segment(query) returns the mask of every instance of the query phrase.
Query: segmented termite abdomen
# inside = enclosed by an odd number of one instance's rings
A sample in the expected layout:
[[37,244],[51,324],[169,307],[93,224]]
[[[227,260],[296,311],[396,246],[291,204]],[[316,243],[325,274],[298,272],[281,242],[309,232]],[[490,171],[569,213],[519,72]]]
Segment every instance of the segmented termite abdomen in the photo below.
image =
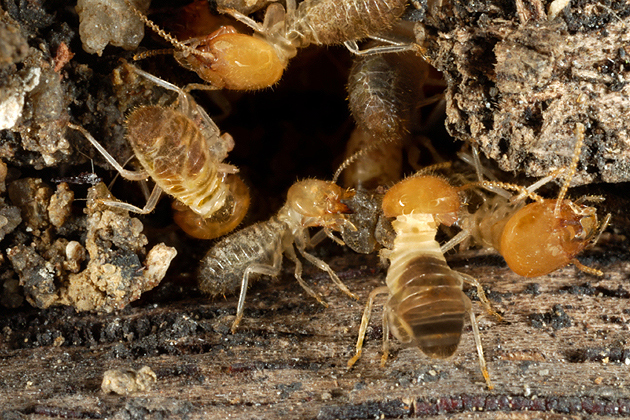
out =
[[157,184],[167,193],[175,197],[203,216],[210,216],[224,204],[227,189],[218,175],[218,160],[211,154],[209,142],[213,139],[206,139],[192,120],[184,114],[176,110],[154,106],[147,106],[136,109],[129,117],[127,122],[128,138],[138,159]]
[[203,217],[193,211],[187,206],[177,200],[173,201],[172,205],[173,213],[173,219],[177,225],[189,235],[195,238],[202,239],[213,239],[222,236],[236,228],[241,222],[245,216],[249,207],[250,201],[249,189],[237,175],[230,174],[225,177],[224,183],[229,187],[229,194],[227,194],[224,205],[209,217]]
[[393,248],[389,254],[390,266],[387,273],[386,282],[391,295],[386,307],[389,323],[394,333],[400,341],[415,343],[427,356],[443,358],[452,355],[459,343],[465,315],[469,307],[469,301],[462,291],[463,281],[459,275],[448,267],[435,237],[439,223],[452,223],[457,219],[460,203],[456,190],[445,180],[434,176],[418,176],[408,178],[398,183],[388,191],[383,200],[383,211],[386,216],[397,218],[391,223],[396,232]]
[[198,277],[199,285],[202,292],[211,296],[239,291],[245,270],[252,264],[262,264],[271,265],[276,253],[281,252],[280,243],[287,226],[273,217],[268,221],[255,224],[245,228],[223,239],[211,248],[201,261]]
[[414,106],[422,96],[422,85],[428,74],[428,64],[413,52],[393,54],[375,54],[355,57],[349,77],[348,87],[349,97],[349,107],[358,127],[371,134],[378,139],[384,139],[397,140],[403,138],[409,130],[409,123]]
[[311,43],[326,45],[340,44],[346,41],[366,38],[371,35],[375,35],[383,32],[390,28],[403,14],[406,6],[407,0],[368,0],[334,1],[307,0],[299,4],[297,11],[297,17],[294,23],[295,32],[303,35],[303,45]]
[[458,274],[449,268],[443,258],[438,258],[432,255],[420,255],[409,260],[406,264],[395,286],[398,290],[388,301],[387,308],[389,319],[395,333],[401,341],[414,343],[428,356],[436,358],[445,358],[451,356],[456,350],[460,340],[467,308],[467,298],[461,290],[462,282]]

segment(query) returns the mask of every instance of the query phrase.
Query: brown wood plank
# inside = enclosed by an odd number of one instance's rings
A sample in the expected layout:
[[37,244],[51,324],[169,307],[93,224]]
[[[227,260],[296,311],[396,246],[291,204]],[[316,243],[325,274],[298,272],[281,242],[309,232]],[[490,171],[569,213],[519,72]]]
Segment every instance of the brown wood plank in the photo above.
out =
[[[492,304],[506,316],[503,324],[486,317],[481,320],[482,338],[495,390],[487,391],[479,371],[472,335],[468,327],[456,355],[451,360],[430,360],[414,348],[394,347],[395,353],[385,368],[380,368],[380,306],[375,312],[362,358],[351,371],[344,366],[352,354],[363,303],[352,301],[332,287],[324,276],[310,269],[307,274],[315,278],[317,290],[325,294],[331,307],[325,308],[305,295],[286,271],[282,281],[262,281],[249,292],[245,318],[237,334],[228,333],[236,299],[209,301],[199,299],[136,307],[114,316],[77,315],[61,310],[31,313],[30,340],[47,330],[46,324],[34,330],[33,319],[49,323],[49,331],[58,331],[63,323],[83,345],[73,345],[71,335],[58,347],[25,343],[26,330],[4,328],[1,367],[3,374],[0,402],[6,413],[36,414],[44,417],[95,418],[141,414],[149,416],[161,413],[177,418],[231,417],[238,418],[266,418],[284,416],[299,418],[355,418],[474,414],[478,411],[490,411],[527,419],[555,413],[570,415],[620,415],[630,411],[628,329],[628,262],[620,261],[607,265],[602,280],[587,276],[570,267],[544,277],[527,280],[494,263],[496,259],[453,260],[454,267],[479,278],[489,290]],[[376,256],[360,256],[334,249],[339,254],[330,261],[348,285],[365,299],[370,290],[383,282],[383,272],[376,269]],[[150,366],[159,378],[154,390],[126,396],[105,395],[99,390],[104,370]],[[85,338],[90,330],[94,343]]]

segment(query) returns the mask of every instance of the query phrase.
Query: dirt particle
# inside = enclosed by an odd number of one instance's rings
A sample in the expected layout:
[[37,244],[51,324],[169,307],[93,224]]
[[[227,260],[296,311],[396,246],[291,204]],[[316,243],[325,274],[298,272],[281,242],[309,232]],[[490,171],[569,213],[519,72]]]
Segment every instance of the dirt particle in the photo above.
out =
[[121,395],[126,395],[137,392],[150,390],[157,381],[157,376],[148,366],[144,366],[140,370],[136,371],[132,369],[109,370],[105,372],[101,386],[103,393],[115,393]]

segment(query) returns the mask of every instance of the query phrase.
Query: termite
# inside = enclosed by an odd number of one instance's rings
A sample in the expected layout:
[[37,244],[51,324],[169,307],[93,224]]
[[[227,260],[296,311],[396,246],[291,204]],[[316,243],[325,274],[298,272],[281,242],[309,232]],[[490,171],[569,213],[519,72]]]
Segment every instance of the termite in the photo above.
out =
[[[256,31],[253,35],[241,33],[231,26],[225,26],[206,36],[179,41],[149,20],[143,13],[134,8],[136,14],[152,29],[175,47],[174,56],[182,66],[196,72],[208,85],[193,84],[190,88],[211,89],[255,90],[272,86],[280,79],[290,59],[296,55],[298,48],[303,48],[311,44],[324,45],[344,44],[357,54],[402,51],[416,48],[412,43],[398,43],[393,41],[387,45],[360,51],[355,41],[386,32],[401,17],[406,8],[407,0],[356,0],[339,2],[334,0],[305,0],[297,6],[295,0],[287,0],[286,8],[275,2],[267,7],[263,24],[257,22],[235,9],[218,7],[219,12],[230,14]],[[139,55],[143,58],[153,53]],[[129,0],[124,1],[133,8]]]
[[373,189],[379,186],[392,184],[400,179],[402,170],[402,147],[410,132],[413,124],[418,118],[418,108],[437,102],[443,98],[443,94],[437,94],[427,98],[424,91],[425,84],[433,85],[434,80],[429,80],[430,65],[415,50],[396,53],[361,55],[355,56],[348,80],[348,97],[349,107],[357,127],[353,133],[348,144],[346,155],[349,156],[377,141],[380,145],[365,153],[349,166],[344,174],[344,185],[359,188]]
[[344,214],[349,210],[341,201],[352,196],[352,191],[340,187],[332,182],[312,179],[297,182],[289,189],[286,202],[276,215],[266,221],[247,227],[224,238],[211,248],[201,261],[198,277],[199,285],[202,292],[211,296],[219,295],[235,291],[240,287],[240,292],[235,319],[231,327],[232,333],[236,330],[243,316],[247,288],[255,275],[276,276],[280,273],[283,255],[295,263],[294,277],[307,293],[325,305],[321,297],[306,284],[302,277],[302,264],[296,255],[295,248],[307,260],[322,270],[327,272],[333,281],[343,292],[356,299],[358,297],[348,290],[328,264],[304,250],[311,244],[308,227],[322,227],[327,236],[339,243],[342,241],[332,234],[348,224]]
[[[550,273],[569,264],[573,264],[579,269],[587,273],[599,276],[604,275],[601,271],[584,265],[575,258],[589,245],[596,243],[611,218],[609,213],[600,224],[597,217],[597,208],[583,204],[589,200],[601,201],[601,197],[586,197],[573,201],[565,198],[570,184],[576,170],[584,138],[585,125],[578,123],[575,130],[577,139],[573,158],[569,167],[548,176],[527,188],[512,184],[489,181],[480,181],[459,187],[463,190],[478,186],[515,191],[519,194],[509,198],[499,195],[483,205],[463,223],[464,231],[442,249],[450,248],[470,235],[478,242],[494,248],[503,256],[511,270],[523,277],[536,277]],[[556,177],[560,172],[564,172],[564,181],[556,199],[545,199],[534,192],[537,188]],[[531,204],[524,205],[526,198],[534,200]]]
[[349,107],[357,126],[372,134],[378,139],[388,139],[385,141],[396,141],[408,134],[413,112],[417,107],[423,96],[422,89],[429,73],[429,66],[425,60],[415,52],[409,51],[400,53],[382,54],[375,54],[355,57],[351,68],[347,86]]
[[[155,186],[143,208],[119,201],[105,201],[107,205],[142,214],[153,212],[163,190],[204,219],[208,231],[200,235],[198,227],[190,229],[186,232],[196,237],[209,238],[219,236],[234,228],[245,215],[249,201],[249,192],[241,187],[242,182],[233,180],[238,168],[222,162],[234,145],[232,137],[227,133],[221,134],[217,126],[191,96],[178,87],[141,70],[133,69],[137,74],[168,90],[175,91],[178,95],[177,105],[173,109],[157,106],[143,106],[136,109],[129,115],[126,122],[127,138],[144,170],[132,171],[124,169],[88,131],[78,125],[68,124],[70,128],[80,131],[119,173],[128,180],[138,180],[153,179]],[[181,223],[182,228],[186,230],[187,224]]]
[[466,312],[469,312],[481,370],[489,389],[493,388],[487,369],[477,323],[470,301],[462,290],[464,281],[476,286],[479,296],[493,314],[482,288],[474,278],[453,270],[448,266],[435,237],[439,224],[452,225],[459,217],[461,201],[456,188],[440,177],[429,175],[417,175],[401,181],[388,190],[383,199],[384,216],[397,218],[391,223],[396,233],[392,250],[381,250],[381,255],[390,261],[386,279],[386,286],[378,287],[370,293],[362,318],[355,356],[348,361],[348,368],[352,367],[360,357],[375,297],[380,294],[388,294],[388,300],[384,307],[383,324],[383,366],[388,356],[390,330],[399,341],[416,345],[428,356],[434,358],[447,358],[454,354],[461,337]]

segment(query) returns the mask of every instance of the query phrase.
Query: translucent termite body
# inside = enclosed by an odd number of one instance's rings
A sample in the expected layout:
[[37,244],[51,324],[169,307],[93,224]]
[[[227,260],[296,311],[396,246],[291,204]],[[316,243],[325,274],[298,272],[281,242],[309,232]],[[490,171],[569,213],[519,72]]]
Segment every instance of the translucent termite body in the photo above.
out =
[[192,208],[187,206],[177,199],[172,202],[173,215],[173,219],[180,228],[189,235],[198,239],[213,239],[224,235],[234,230],[242,221],[248,210],[250,203],[250,196],[248,188],[237,174],[226,174],[223,181],[228,187],[229,193],[226,197],[224,205],[211,215],[209,217],[205,217],[195,212]]
[[[290,59],[296,55],[298,49],[312,44],[323,45],[345,44],[355,52],[360,53],[355,41],[386,32],[403,14],[408,0],[355,0],[347,1],[325,0],[305,0],[297,6],[295,0],[287,0],[286,8],[275,2],[268,6],[263,24],[257,22],[235,9],[218,7],[219,11],[229,14],[249,26],[255,31],[254,35],[241,33],[231,26],[225,26],[206,36],[179,41],[161,29],[135,8],[137,15],[149,26],[175,47],[174,57],[182,66],[195,72],[211,86],[194,84],[194,88],[213,89],[255,90],[273,86],[281,77]],[[380,47],[376,51],[399,51],[411,49],[412,45],[395,43]],[[130,0],[124,0],[132,7]],[[140,54],[144,57],[152,54]]]
[[492,388],[484,358],[475,316],[471,309],[471,303],[462,290],[464,282],[472,283],[477,287],[480,297],[487,304],[483,290],[475,279],[453,270],[448,266],[435,237],[439,224],[451,225],[456,221],[460,212],[460,200],[457,190],[446,181],[436,176],[424,175],[407,178],[393,186],[383,197],[383,211],[385,216],[397,218],[392,222],[396,235],[392,250],[383,250],[381,254],[391,262],[386,277],[387,286],[379,287],[371,292],[363,316],[356,348],[356,354],[348,363],[348,367],[352,367],[360,357],[374,299],[378,294],[386,294],[390,297],[385,305],[383,319],[383,365],[388,355],[389,331],[401,342],[415,345],[431,358],[446,358],[451,356],[457,348],[461,337],[465,315],[469,313],[473,329],[481,370],[489,388]]
[[305,0],[295,7],[295,0],[288,0],[287,4],[286,33],[284,37],[295,47],[302,48],[311,44],[324,45],[334,45],[363,39],[383,33],[392,27],[405,11],[408,0],[350,0],[341,2],[333,0]]
[[348,98],[350,111],[358,127],[371,134],[376,138],[385,141],[398,141],[408,134],[412,114],[423,97],[422,89],[429,72],[429,66],[419,55],[412,51],[397,53],[355,56],[348,80]]
[[[134,110],[126,119],[127,138],[133,149],[135,156],[143,167],[142,171],[127,171],[82,127],[70,124],[69,127],[80,131],[119,173],[126,179],[135,180],[154,179],[155,187],[143,209],[124,202],[106,201],[107,205],[146,215],[153,210],[163,191],[172,196],[198,216],[205,219],[208,232],[201,234],[202,238],[219,236],[234,228],[245,215],[249,201],[249,191],[241,187],[242,181],[235,181],[237,168],[222,162],[234,145],[232,137],[227,133],[221,134],[218,128],[202,108],[196,104],[192,97],[177,87],[138,69],[132,71],[162,87],[178,93],[177,108],[167,108],[159,106],[142,106]],[[193,229],[186,233],[200,238],[198,230]],[[183,222],[181,227],[186,230]]]
[[[442,249],[449,248],[470,236],[483,246],[494,248],[503,256],[511,270],[522,276],[535,277],[548,274],[571,263],[575,265],[581,270],[591,274],[601,276],[602,271],[582,265],[576,258],[587,246],[596,242],[608,223],[610,215],[606,216],[602,223],[598,223],[597,208],[583,204],[586,200],[601,201],[601,197],[584,197],[574,202],[565,198],[568,188],[577,166],[584,136],[584,126],[577,123],[576,130],[577,141],[572,162],[569,168],[562,168],[565,173],[564,183],[556,199],[545,199],[534,193],[537,188],[557,177],[557,173],[544,178],[528,188],[511,184],[488,181],[481,181],[460,187],[461,190],[479,186],[490,188],[498,194],[491,199],[487,199],[478,210],[462,222],[463,232]],[[505,190],[515,190],[518,194],[512,195]],[[533,199],[533,203],[525,204],[527,198]]]
[[346,156],[351,156],[359,150],[366,150],[346,170],[343,177],[344,185],[359,188],[373,189],[379,186],[390,185],[400,180],[402,171],[402,151],[413,125],[420,120],[419,107],[437,102],[444,97],[440,93],[427,98],[424,91],[425,83],[434,84],[429,78],[430,65],[414,50],[397,53],[356,55],[350,73],[347,86],[349,107],[356,124],[356,128],[351,137],[346,150]]
[[342,188],[332,182],[310,179],[295,183],[288,191],[286,203],[275,216],[266,221],[247,227],[224,238],[211,248],[201,261],[198,278],[201,291],[207,295],[214,296],[236,291],[240,288],[240,293],[236,316],[232,326],[233,333],[242,319],[247,288],[255,275],[277,276],[280,272],[283,254],[295,263],[295,277],[304,290],[323,304],[322,298],[308,286],[302,278],[302,264],[296,255],[295,248],[307,260],[327,273],[339,288],[351,297],[356,298],[341,281],[327,263],[304,251],[311,243],[308,227],[322,227],[324,232],[333,240],[340,242],[332,233],[348,223],[345,217],[348,208],[340,201],[350,197],[352,192]]
[[345,156],[352,156],[358,153],[362,153],[347,169],[343,174],[342,185],[365,190],[373,190],[381,186],[391,185],[399,180],[402,176],[403,152],[403,143],[399,141],[384,142],[378,140],[378,136],[357,126],[352,132],[346,145]]

